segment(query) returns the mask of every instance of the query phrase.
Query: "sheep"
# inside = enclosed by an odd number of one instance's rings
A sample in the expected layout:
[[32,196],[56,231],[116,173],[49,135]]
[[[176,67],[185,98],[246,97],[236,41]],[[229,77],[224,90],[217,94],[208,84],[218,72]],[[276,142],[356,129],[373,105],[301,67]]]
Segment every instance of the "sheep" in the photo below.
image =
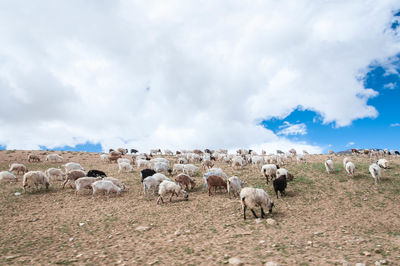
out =
[[183,168],[183,173],[185,173],[193,175],[197,172],[199,171],[199,167],[196,166],[192,164],[185,164]]
[[202,191],[204,192],[204,191],[207,186],[207,177],[211,175],[216,175],[221,177],[225,180],[227,179],[227,175],[225,174],[221,168],[211,168],[208,172],[203,175],[204,184],[203,185]]
[[179,175],[175,177],[175,182],[179,183],[181,186],[185,186],[187,191],[188,189],[189,191],[189,186],[190,184],[190,189],[192,189],[194,188],[196,184],[194,180],[187,175],[185,174],[179,174]]
[[70,162],[64,165],[65,171],[65,173],[67,173],[73,170],[82,170],[83,172],[84,168],[78,163]]
[[118,173],[124,172],[128,173],[133,171],[133,168],[131,164],[130,163],[122,162],[118,164],[118,169],[119,167]]
[[151,156],[156,155],[161,155],[161,150],[159,149],[152,149],[151,148],[150,153]]
[[156,162],[154,165],[153,169],[157,172],[166,172],[170,170],[169,165],[163,162]]
[[173,154],[174,153],[170,150],[166,149],[165,151],[164,149],[164,154],[167,155],[172,156]]
[[346,157],[343,159],[343,167],[346,168],[346,164],[351,161],[350,158]]
[[131,149],[130,152],[130,153],[135,154],[139,151],[135,149]]
[[273,180],[273,184],[274,190],[276,194],[276,195],[278,199],[278,191],[280,192],[281,196],[284,195],[285,195],[285,190],[287,186],[287,184],[286,175],[282,175]]
[[256,214],[253,209],[257,207],[261,207],[261,218],[264,218],[265,214],[263,209],[268,209],[270,214],[271,212],[272,214],[272,208],[274,207],[274,203],[269,197],[267,193],[262,189],[254,188],[250,187],[246,187],[241,190],[240,195],[241,202],[244,215],[244,220],[246,220],[246,211],[247,207],[250,208],[250,209],[253,214],[255,218],[259,218]]
[[112,177],[106,177],[102,180],[104,180],[112,182],[112,183],[120,188],[121,188],[122,191],[124,191],[126,187],[124,183],[117,179]]
[[146,195],[146,191],[150,190],[151,189],[153,190],[153,194],[152,192],[153,196],[157,188],[162,181],[167,180],[172,181],[164,175],[159,173],[157,173],[152,176],[150,176],[144,179],[142,183],[143,183],[144,194]]
[[214,188],[214,195],[216,192],[217,187],[225,187],[223,188],[227,189],[227,183],[222,177],[215,175],[211,175],[207,177],[207,181],[208,191],[209,196],[211,196],[211,190],[213,186]]
[[278,168],[279,170],[279,166],[274,164],[266,164],[262,166],[261,173],[265,176],[267,185],[269,182],[269,177],[271,177],[271,180],[276,177],[276,172]]
[[128,153],[128,149],[121,148],[117,148],[117,151],[121,153],[121,155],[124,155]]
[[120,196],[122,189],[114,184],[114,183],[108,180],[100,180],[93,182],[92,185],[91,184],[93,191],[93,198],[97,193],[99,191],[105,191],[109,197],[110,192],[113,192]]
[[57,168],[50,168],[45,171],[46,176],[50,179],[55,176],[56,178],[56,180],[60,181],[64,180],[65,175],[62,171],[61,169]]
[[156,172],[152,169],[143,169],[141,172],[141,181],[143,184],[143,180],[148,177],[151,176],[153,176]]
[[168,165],[169,167],[170,165],[170,161],[164,158],[154,158],[149,161],[154,165],[155,163],[159,163],[160,162]]
[[71,184],[73,182],[79,178],[84,177],[86,177],[86,173],[84,171],[80,170],[72,170],[66,174],[66,178],[63,184],[62,188],[64,188],[67,182],[69,182],[71,187],[72,187]]
[[252,165],[254,168],[254,166],[258,168],[258,167],[262,167],[262,165],[264,162],[264,160],[262,156],[253,156],[251,160]]
[[233,168],[237,168],[242,169],[245,164],[245,162],[242,157],[238,156],[236,156],[232,158],[232,166]]
[[63,162],[63,157],[57,154],[50,154],[46,156],[46,161],[53,162],[53,163],[58,162],[60,163]]
[[118,164],[123,162],[126,163],[131,164],[132,162],[132,160],[127,158],[118,158],[117,161]]
[[37,190],[39,186],[40,185],[44,185],[47,190],[50,184],[49,179],[42,171],[30,171],[26,173],[25,173],[23,177],[23,189],[25,193],[26,191],[26,187],[30,187],[32,186],[32,182],[35,186]]
[[36,155],[33,154],[29,154],[28,157],[28,162],[40,162],[40,157]]
[[111,164],[114,160],[116,163],[118,159],[122,157],[122,154],[118,151],[110,151],[108,158],[108,159]]
[[333,173],[334,169],[334,165],[332,159],[327,159],[325,162],[325,164],[326,170],[328,174]]
[[165,180],[160,183],[158,192],[159,196],[157,200],[157,204],[161,203],[165,203],[164,202],[163,196],[164,198],[167,194],[171,194],[170,199],[170,203],[172,200],[173,195],[179,196],[179,194],[182,194],[184,198],[184,200],[188,200],[189,196],[189,195],[186,191],[181,188],[181,186],[171,181]]
[[211,160],[203,160],[202,164],[201,162],[203,168],[206,169],[208,168],[209,169],[213,167],[214,165],[213,161],[212,163]]
[[172,171],[174,174],[178,172],[178,171],[182,171],[183,174],[184,168],[184,164],[174,164],[173,169],[173,171]]
[[177,159],[177,163],[180,164],[187,164],[188,162],[186,158],[181,157]]
[[230,196],[231,192],[234,196],[239,196],[241,189],[245,186],[245,182],[241,181],[240,180],[237,176],[233,176],[228,179],[227,184],[228,195]]
[[17,182],[17,177],[12,173],[7,171],[4,171],[0,172],[0,183],[13,182]]
[[151,162],[147,160],[143,159],[145,160],[141,159],[137,159],[136,161],[137,169],[140,169],[143,165],[143,167],[150,168],[151,166]]
[[377,163],[381,168],[387,169],[389,166],[389,162],[385,159],[379,159]]
[[91,184],[99,180],[101,180],[101,177],[96,177],[98,178],[92,177],[83,177],[81,178],[80,178],[75,181],[75,185],[76,189],[75,194],[77,194],[85,189],[92,189]]
[[349,161],[349,162],[346,163],[345,168],[345,169],[347,173],[350,177],[354,177],[355,166],[354,163],[353,163]]
[[21,171],[23,175],[24,174],[29,171],[28,170],[25,165],[17,163],[14,163],[10,165],[10,167],[9,172],[13,172],[15,171],[17,175],[18,175]]
[[109,155],[107,154],[101,154],[100,157],[103,162],[109,162]]
[[89,170],[87,173],[87,177],[105,177],[107,176],[105,172],[98,170]]
[[381,181],[381,169],[377,163],[372,163],[369,167],[369,171],[371,174],[371,175],[374,180],[376,185]]
[[297,157],[297,162],[302,162],[306,163],[306,159],[304,155],[302,154],[297,154],[296,159]]

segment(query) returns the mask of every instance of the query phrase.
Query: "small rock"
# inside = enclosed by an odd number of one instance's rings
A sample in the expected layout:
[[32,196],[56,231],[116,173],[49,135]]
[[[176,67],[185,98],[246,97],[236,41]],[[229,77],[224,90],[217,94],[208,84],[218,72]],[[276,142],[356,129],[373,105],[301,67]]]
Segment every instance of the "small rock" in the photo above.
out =
[[243,265],[243,263],[239,258],[235,257],[231,258],[230,258],[228,262],[229,262],[229,264],[235,265],[240,266],[238,265]]
[[228,254],[224,254],[224,259],[228,259],[229,257],[229,255]]
[[261,240],[260,239],[259,244],[264,244],[265,242],[265,240]]
[[312,246],[313,244],[313,242],[312,241],[308,241],[307,244],[308,246]]
[[371,256],[371,253],[367,251],[364,251],[363,254],[365,256]]
[[81,227],[85,225],[85,223],[80,222],[79,225]]
[[69,237],[69,242],[73,241],[74,239],[72,236],[70,239]]
[[111,235],[109,235],[108,238],[110,239],[114,236]]
[[11,260],[17,257],[15,256],[6,256],[6,260]]
[[270,261],[266,263],[265,266],[280,266],[280,264],[273,261]]
[[276,244],[271,244],[271,247],[276,247]]
[[350,263],[347,261],[343,261],[342,265],[345,266],[350,266]]
[[16,196],[20,196],[22,194],[19,192],[15,192],[14,195]]
[[78,258],[80,257],[84,254],[81,253],[75,256]]
[[263,222],[262,219],[259,218],[254,221],[258,224]]
[[186,235],[187,234],[190,234],[192,232],[189,230],[185,230]]
[[367,266],[363,263],[356,263],[355,266]]
[[176,230],[174,234],[177,236],[180,236],[181,234],[179,230]]
[[388,260],[384,259],[383,259],[378,262],[382,265],[387,265],[389,263]]
[[147,226],[140,226],[135,229],[137,231],[142,231],[140,232],[147,231],[151,228]]
[[267,224],[272,225],[276,225],[277,223],[274,219],[270,218],[269,218],[266,220]]
[[315,232],[314,231],[314,235],[320,235],[324,233],[322,232],[317,232],[319,231]]
[[155,260],[155,261],[148,263],[148,265],[153,265],[159,262],[159,260]]
[[174,239],[169,239],[168,242],[170,242],[170,243],[174,241]]

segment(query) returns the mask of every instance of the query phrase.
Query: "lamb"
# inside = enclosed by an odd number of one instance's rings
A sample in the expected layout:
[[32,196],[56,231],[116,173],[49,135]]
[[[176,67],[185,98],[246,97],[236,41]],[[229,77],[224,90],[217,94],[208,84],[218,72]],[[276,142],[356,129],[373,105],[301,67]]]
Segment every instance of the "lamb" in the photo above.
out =
[[54,163],[59,162],[59,163],[63,162],[63,157],[57,154],[50,154],[46,156],[46,161],[52,162]]
[[17,182],[17,177],[12,173],[7,171],[4,171],[0,172],[0,183],[13,182]]
[[273,206],[274,208],[274,203],[269,197],[267,193],[262,189],[254,188],[250,187],[246,187],[241,190],[240,195],[241,202],[243,210],[244,216],[244,220],[246,220],[246,211],[247,207],[250,208],[250,209],[253,214],[255,218],[258,218],[256,214],[253,209],[256,207],[260,207],[261,209],[261,218],[264,218],[265,214],[263,209],[268,209],[270,214],[272,211]]
[[376,186],[381,180],[381,169],[377,163],[374,163],[369,166],[369,173],[370,171],[372,178],[374,179]]
[[229,178],[227,184],[228,195],[230,196],[231,192],[234,196],[239,196],[241,189],[245,186],[245,182],[241,181],[240,180],[237,176],[233,176]]
[[93,198],[97,193],[99,191],[105,191],[109,197],[110,192],[113,192],[120,196],[122,189],[114,184],[114,183],[108,180],[100,180],[93,182],[92,185],[91,184],[93,191]]
[[85,189],[92,189],[92,183],[97,182],[95,181],[101,180],[101,177],[96,178],[92,177],[84,177],[80,178],[75,181],[75,185],[76,189],[75,194],[77,194]]
[[118,164],[118,165],[119,168],[118,173],[124,172],[128,173],[133,171],[133,168],[131,164],[130,163],[122,162]]
[[13,172],[15,171],[17,175],[18,175],[21,171],[23,175],[24,174],[29,171],[28,170],[25,165],[17,163],[14,163],[10,165],[10,167],[9,172]]
[[98,170],[89,170],[87,174],[87,177],[105,177],[107,176],[105,172]]
[[40,157],[36,155],[33,154],[29,154],[28,157],[28,162],[40,162]]
[[276,172],[278,168],[279,170],[279,166],[274,164],[266,164],[262,166],[261,173],[265,176],[267,185],[269,182],[269,177],[271,177],[271,180],[276,177]]
[[124,191],[126,187],[124,183],[117,179],[112,177],[105,177],[103,180],[109,181],[113,183],[113,184],[117,186],[122,190],[120,191]]
[[349,162],[346,163],[345,168],[345,169],[347,173],[350,177],[354,177],[355,166],[354,163],[353,163],[349,161]]
[[326,170],[328,174],[333,173],[334,169],[334,165],[332,159],[327,159],[325,162],[325,164]]
[[182,194],[184,198],[184,200],[188,200],[189,196],[187,192],[181,188],[181,186],[171,181],[165,180],[161,182],[161,183],[159,186],[159,192],[158,190],[159,197],[157,200],[157,204],[162,203],[164,203],[164,199],[162,198],[164,197],[168,194],[171,194],[170,199],[170,203],[172,200],[173,195],[175,195],[178,197],[179,194]]
[[207,177],[207,181],[208,191],[209,196],[211,196],[211,190],[213,186],[214,188],[214,195],[216,192],[217,187],[225,187],[223,188],[227,189],[227,183],[222,177],[215,175],[211,175]]
[[379,159],[377,163],[381,168],[387,169],[389,166],[389,162],[385,159]]
[[151,176],[153,176],[156,172],[154,170],[150,169],[145,169],[141,171],[141,181],[143,184],[143,180],[148,177]]
[[55,176],[56,178],[56,180],[60,181],[64,180],[65,175],[62,171],[61,169],[57,168],[50,168],[45,171],[46,176],[50,179]]
[[280,192],[281,196],[285,195],[285,190],[287,186],[287,184],[286,175],[281,175],[283,176],[280,176],[273,181],[273,185],[276,195],[278,199],[278,191]]
[[185,173],[193,175],[197,172],[199,171],[199,167],[196,166],[192,164],[185,164],[183,168],[183,173]]
[[83,172],[84,168],[78,163],[71,162],[64,164],[65,172],[67,173],[73,170],[82,170]]
[[30,187],[32,186],[32,182],[35,186],[37,190],[40,184],[42,186],[45,186],[47,190],[50,184],[49,179],[42,171],[30,171],[26,173],[25,173],[23,177],[23,189],[25,193],[26,191],[26,187]]
[[190,189],[192,189],[194,188],[196,184],[194,180],[187,175],[185,174],[179,174],[179,175],[175,177],[175,182],[179,183],[181,186],[185,186],[187,191],[188,189],[189,191],[189,186],[190,184]]
[[72,170],[66,174],[66,178],[64,182],[62,187],[64,188],[67,182],[69,182],[72,188],[71,183],[76,181],[77,179],[82,177],[86,177],[86,173],[84,171],[80,170]]

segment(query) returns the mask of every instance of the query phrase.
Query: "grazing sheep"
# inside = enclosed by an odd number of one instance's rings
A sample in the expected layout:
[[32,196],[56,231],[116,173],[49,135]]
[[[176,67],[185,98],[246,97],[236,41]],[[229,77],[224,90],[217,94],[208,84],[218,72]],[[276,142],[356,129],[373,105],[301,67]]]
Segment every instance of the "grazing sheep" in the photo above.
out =
[[300,163],[298,162],[302,162],[306,163],[306,159],[304,155],[302,154],[297,154],[296,159],[297,157],[297,162]]
[[113,192],[120,196],[122,189],[114,184],[114,183],[108,180],[99,180],[97,181],[96,181],[91,184],[93,191],[93,198],[97,193],[99,191],[104,191],[108,194],[106,195],[109,196],[110,192]]
[[141,181],[142,183],[144,179],[150,176],[152,176],[157,173],[152,169],[145,169],[141,171]]
[[346,168],[346,164],[351,161],[350,158],[346,157],[343,159],[343,167]]
[[193,176],[195,173],[199,171],[199,167],[196,166],[192,164],[185,164],[183,168],[183,173],[185,173],[189,174]]
[[205,169],[209,169],[213,167],[214,165],[213,161],[212,163],[211,160],[203,160],[202,165],[203,168]]
[[46,161],[52,162],[54,163],[59,162],[59,163],[63,162],[63,157],[57,154],[50,154],[46,156]]
[[244,215],[244,220],[246,220],[246,211],[247,207],[250,208],[250,209],[253,214],[255,218],[258,218],[255,212],[254,213],[254,208],[259,207],[261,208],[261,218],[264,218],[265,214],[263,209],[268,209],[271,214],[274,203],[269,197],[267,193],[262,189],[254,188],[250,187],[246,187],[241,190],[240,195],[241,202]]
[[164,149],[164,154],[170,156],[174,155],[172,154],[174,153],[170,150],[166,149],[165,151]]
[[172,171],[174,174],[178,172],[179,171],[181,171],[183,174],[184,169],[184,165],[186,164],[174,164],[173,169],[173,171]]
[[128,153],[128,149],[121,148],[117,148],[117,151],[121,153],[121,155],[124,155]]
[[216,175],[221,177],[225,180],[227,180],[227,176],[223,171],[221,168],[211,168],[208,172],[203,175],[203,180],[204,182],[202,190],[204,193],[204,191],[207,186],[207,177],[211,175]]
[[190,189],[192,189],[194,188],[196,184],[194,180],[187,175],[185,174],[179,174],[179,175],[175,177],[175,182],[179,183],[181,186],[185,186],[187,191],[188,189],[189,191],[189,186],[190,184]]
[[117,161],[118,164],[123,162],[126,163],[131,164],[132,162],[132,160],[127,158],[118,158]]
[[107,176],[105,172],[98,170],[89,170],[87,174],[87,177],[105,177]]
[[162,151],[161,153],[161,149],[151,149],[150,152],[150,156],[157,155],[161,155]]
[[188,163],[187,159],[186,159],[182,157],[181,157],[177,159],[177,163],[180,164],[187,164]]
[[381,168],[387,169],[389,166],[389,162],[385,159],[379,159],[377,163]]
[[75,181],[75,185],[76,189],[75,194],[77,194],[85,189],[92,189],[92,183],[97,182],[95,181],[101,180],[101,177],[96,178],[94,177],[84,177],[80,178]]
[[135,154],[139,151],[135,149],[131,149],[130,152],[130,153]]
[[327,173],[329,174],[334,172],[334,165],[332,159],[328,159],[325,161],[325,165]]
[[157,173],[152,176],[150,176],[144,179],[142,183],[143,183],[144,195],[146,195],[146,191],[150,190],[151,189],[153,190],[153,194],[152,192],[153,196],[157,188],[162,181],[167,180],[172,181],[164,175],[159,173]]
[[168,172],[170,169],[169,165],[164,162],[156,162],[155,164],[154,162],[154,166],[153,169],[157,172]]
[[33,154],[29,154],[28,157],[28,162],[40,162],[40,157],[36,155]]
[[239,196],[241,189],[245,186],[245,182],[241,181],[240,180],[237,176],[233,176],[228,179],[227,184],[228,196],[229,194],[229,197],[232,192],[233,196]]
[[108,158],[108,159],[111,164],[114,160],[116,163],[118,159],[122,157],[122,154],[118,151],[110,151]]
[[165,180],[161,182],[159,186],[159,192],[158,190],[159,197],[157,200],[157,204],[161,203],[165,203],[164,202],[163,196],[164,198],[167,194],[171,194],[170,199],[170,203],[172,200],[173,195],[175,195],[178,197],[181,193],[183,195],[184,199],[184,200],[188,200],[189,196],[189,195],[186,191],[181,188],[181,186],[171,181]]
[[67,173],[73,170],[80,170],[84,171],[84,169],[79,163],[69,162],[64,165],[65,171]]
[[109,162],[110,160],[109,159],[109,155],[107,154],[101,154],[100,157],[103,162]]
[[285,190],[287,186],[287,184],[286,175],[284,175],[277,177],[274,181],[273,179],[273,184],[274,190],[276,194],[276,195],[278,199],[278,191],[280,192],[281,196],[285,195]]
[[350,161],[346,163],[345,168],[345,169],[347,173],[350,177],[354,177],[355,166],[354,163],[353,163]]
[[103,180],[109,181],[113,183],[113,184],[117,186],[123,191],[124,191],[126,187],[124,183],[117,179],[112,177],[105,177]]
[[42,171],[30,171],[26,173],[25,173],[23,177],[23,189],[25,193],[26,191],[26,187],[32,187],[32,185],[35,185],[36,189],[38,189],[39,185],[44,186],[45,186],[47,190],[50,184],[49,179]]
[[124,172],[126,173],[133,172],[133,168],[131,164],[130,163],[122,162],[118,164],[118,169],[119,167],[118,173]]
[[72,187],[71,183],[74,183],[77,179],[82,177],[86,177],[86,173],[84,171],[80,170],[72,170],[66,174],[66,178],[63,184],[62,188],[64,188],[67,182],[71,185],[69,186]]
[[372,163],[369,167],[369,171],[371,174],[371,175],[374,180],[376,185],[381,181],[381,169],[377,163]]
[[57,168],[50,168],[46,170],[45,173],[48,178],[51,179],[54,177],[55,177],[55,180],[60,181],[64,180],[65,175],[62,171],[61,169]]
[[143,159],[137,159],[136,161],[137,169],[140,169],[142,167],[150,168],[151,166],[151,162],[149,160]]
[[7,171],[4,171],[0,172],[0,183],[15,182],[17,182],[17,177],[12,173]]
[[209,196],[211,196],[211,190],[214,186],[214,194],[216,194],[216,191],[217,187],[225,187],[223,188],[227,189],[227,183],[222,177],[215,175],[211,175],[207,177],[207,181],[208,191]]
[[267,185],[269,182],[269,177],[271,177],[271,180],[276,177],[276,172],[278,168],[279,170],[279,166],[274,164],[266,164],[262,166],[261,173],[265,176]]
[[245,163],[244,159],[240,156],[236,156],[232,158],[232,168],[238,169],[242,169],[245,164]]
[[251,160],[252,165],[254,168],[254,166],[258,168],[261,167],[262,167],[262,166],[264,162],[264,160],[262,156],[253,156]]
[[16,172],[17,176],[21,171],[22,173],[23,174],[24,174],[29,171],[28,170],[25,165],[17,163],[14,163],[10,165],[9,173],[10,172]]

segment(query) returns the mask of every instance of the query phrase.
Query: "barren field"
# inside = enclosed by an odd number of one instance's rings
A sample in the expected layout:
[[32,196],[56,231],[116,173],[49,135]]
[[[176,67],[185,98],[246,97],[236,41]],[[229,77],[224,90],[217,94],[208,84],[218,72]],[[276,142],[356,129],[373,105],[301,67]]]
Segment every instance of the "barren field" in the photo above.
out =
[[[106,164],[101,162],[99,154],[82,152],[58,152],[66,162],[79,162],[86,170],[98,169],[123,181],[129,189],[119,197],[101,195],[94,198],[89,193],[78,195],[67,185],[65,189],[61,188],[62,181],[53,181],[49,191],[29,192],[16,197],[15,192],[22,192],[22,175],[16,184],[0,184],[0,208],[1,214],[0,233],[0,264],[69,264],[86,265],[111,264],[210,265],[227,263],[231,257],[238,257],[244,264],[259,265],[271,261],[286,265],[341,265],[347,262],[351,265],[360,262],[370,265],[384,259],[391,265],[400,265],[400,157],[388,157],[391,167],[383,170],[383,181],[376,187],[368,171],[369,158],[360,156],[350,156],[357,167],[355,179],[349,179],[343,169],[342,156],[334,156],[336,174],[327,175],[323,163],[327,155],[312,155],[307,158],[307,163],[292,163],[283,167],[295,175],[295,180],[288,183],[287,197],[276,199],[271,183],[268,187],[259,170],[248,165],[242,170],[235,170],[225,163],[217,162],[215,166],[223,168],[229,176],[236,175],[250,186],[264,188],[275,202],[275,209],[267,217],[276,220],[276,225],[268,225],[265,220],[255,220],[251,212],[247,212],[247,221],[243,220],[240,201],[221,192],[211,197],[201,191],[203,171],[195,176],[197,187],[190,192],[189,201],[183,201],[182,197],[161,205],[156,204],[156,196],[144,198],[139,173],[119,174],[117,164]],[[10,163],[17,162],[25,164],[29,170],[44,170],[62,165],[45,162],[28,163],[27,158],[29,151],[0,151],[0,171],[8,170]],[[49,152],[35,151],[43,160]],[[137,230],[142,226],[149,227],[143,231]]]

